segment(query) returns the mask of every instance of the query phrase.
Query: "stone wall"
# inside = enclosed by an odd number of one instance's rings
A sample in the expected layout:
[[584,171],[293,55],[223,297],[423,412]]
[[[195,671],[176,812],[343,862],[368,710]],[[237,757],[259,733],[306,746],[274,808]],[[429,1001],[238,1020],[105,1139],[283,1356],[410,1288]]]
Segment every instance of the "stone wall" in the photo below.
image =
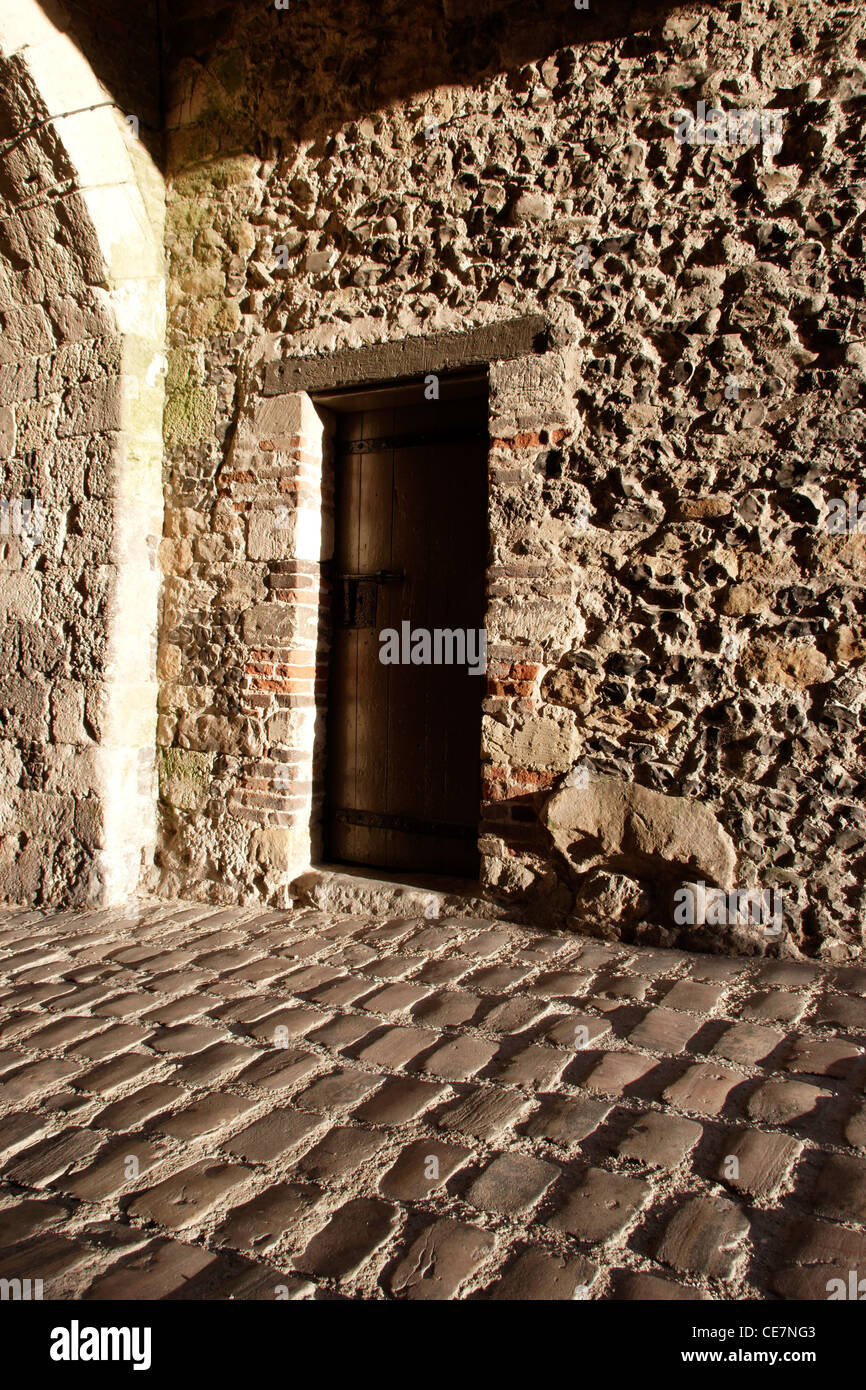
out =
[[0,19],[0,141],[3,147],[0,208],[0,898],[39,904],[125,901],[136,888],[144,854],[152,860],[154,832],[156,547],[162,520],[160,472],[164,283],[162,269],[161,181],[115,104],[63,26],[69,14],[23,0]]
[[[855,6],[782,3],[553,9],[537,0],[424,0],[410,8],[350,1],[334,13],[300,0],[288,7],[189,0],[165,14],[161,73],[154,6],[139,7],[120,62],[109,9],[22,0],[0,26],[3,84],[0,232],[0,642],[0,892],[33,902],[123,899],[136,885],[213,901],[289,901],[292,881],[318,856],[327,660],[331,492],[328,411],[312,404],[316,389],[475,365],[490,371],[488,687],[480,752],[482,887],[505,911],[606,936],[843,959],[863,948],[864,537],[859,524],[864,390],[862,157],[866,28]],[[683,883],[780,893],[785,930],[744,922],[680,924],[673,907]],[[159,772],[161,834],[153,867],[156,536],[162,525]],[[163,365],[163,184],[157,167],[167,140],[170,351]]]
[[[278,894],[299,866],[264,759],[289,761],[312,737],[295,696],[312,699],[311,648],[295,638],[315,625],[318,556],[263,538],[279,505],[269,462],[283,448],[287,506],[303,505],[303,429],[279,443],[262,424],[269,368],[288,357],[326,363],[330,354],[542,316],[547,334],[535,352],[491,366],[489,686],[484,725],[484,883],[515,910],[605,934],[766,950],[760,928],[677,929],[670,894],[684,880],[719,884],[780,889],[786,906],[781,951],[844,957],[863,943],[864,825],[862,805],[864,537],[827,531],[827,500],[859,486],[864,414],[862,146],[865,26],[853,6],[760,3],[654,10],[643,23],[562,15],[548,44],[542,7],[420,4],[408,14],[350,2],[333,12],[296,0],[286,12],[262,6],[201,7],[168,34],[170,337],[160,739],[165,837],[159,859],[163,889],[223,901]],[[782,119],[782,140],[741,147],[676,139],[701,100],[726,112],[751,108]],[[563,802],[547,802],[569,775],[577,790],[572,839],[554,826]],[[274,636],[279,593],[288,598],[292,620]],[[634,788],[659,794],[634,810]],[[687,832],[697,805],[705,838]],[[309,785],[295,808],[309,823]]]

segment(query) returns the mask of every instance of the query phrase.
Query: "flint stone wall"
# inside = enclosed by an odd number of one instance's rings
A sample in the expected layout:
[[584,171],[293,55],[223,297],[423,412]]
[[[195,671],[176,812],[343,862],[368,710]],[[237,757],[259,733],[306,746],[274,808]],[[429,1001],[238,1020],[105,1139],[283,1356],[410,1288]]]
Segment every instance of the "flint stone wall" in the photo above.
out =
[[[827,528],[828,501],[864,491],[863,137],[866,132],[866,24],[855,6],[778,3],[557,12],[535,0],[423,0],[411,7],[238,4],[191,0],[164,14],[170,334],[166,383],[159,728],[160,843],[151,867],[145,830],[152,749],[148,535],[155,531],[152,468],[163,377],[153,374],[162,268],[115,237],[118,263],[109,268],[86,175],[88,143],[53,118],[89,101],[49,110],[14,46],[5,63],[0,231],[0,427],[4,493],[41,496],[48,525],[38,550],[0,535],[0,892],[24,901],[74,901],[124,881],[145,849],[144,889],[217,901],[290,901],[292,882],[317,855],[326,688],[331,501],[329,418],[309,394],[325,386],[489,363],[488,683],[480,758],[484,779],[481,842],[484,890],[508,912],[626,939],[847,959],[864,943],[863,699],[865,534]],[[702,877],[721,886],[779,890],[786,929],[778,946],[747,929],[680,929],[671,920],[671,892]],[[728,113],[769,112],[782,141],[735,146],[676,136],[700,102]],[[154,187],[136,225],[159,227]],[[119,290],[149,276],[141,302]],[[147,126],[149,83],[135,82]]]
[[[685,936],[671,924],[669,857],[572,856],[547,801],[572,775],[664,798],[663,824],[691,802],[734,853],[733,883],[782,889],[785,905],[784,952],[843,958],[862,947],[864,919],[862,774],[866,536],[828,534],[825,499],[862,486],[864,375],[863,232],[864,22],[853,8],[762,3],[655,12],[642,31],[584,43],[579,11],[554,49],[525,61],[537,7],[425,5],[378,25],[366,5],[346,3],[337,14],[294,0],[289,12],[241,6],[171,37],[169,136],[170,339],[160,741],[164,752],[162,890],[227,901],[283,892],[316,814],[310,767],[326,669],[314,670],[326,548],[300,557],[274,512],[319,505],[322,472],[307,434],[269,440],[265,425],[238,453],[238,436],[276,400],[301,402],[303,365],[325,382],[334,356],[358,348],[356,380],[372,377],[370,349],[431,341],[539,315],[545,330],[533,350],[500,362],[490,351],[489,682],[481,753],[485,780],[482,845],[485,887],[514,909],[561,924],[666,943]],[[676,123],[701,100],[726,110],[769,109],[783,120],[779,149],[677,142]],[[420,86],[438,62],[462,80]],[[286,758],[299,786],[274,781],[274,760]],[[726,944],[762,951],[761,939],[735,930]],[[265,490],[258,485],[266,457],[278,466]],[[696,862],[675,865],[681,880],[699,876]],[[717,929],[693,944],[725,944]]]

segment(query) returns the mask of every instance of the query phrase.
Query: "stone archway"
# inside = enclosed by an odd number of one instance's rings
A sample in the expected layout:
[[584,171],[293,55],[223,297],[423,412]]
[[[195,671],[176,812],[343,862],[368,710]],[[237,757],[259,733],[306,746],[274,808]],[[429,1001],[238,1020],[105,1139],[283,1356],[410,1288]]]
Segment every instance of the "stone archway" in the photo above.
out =
[[[161,477],[165,315],[163,255],[164,190],[161,175],[75,42],[66,16],[54,23],[35,0],[19,0],[0,17],[0,68],[4,72],[0,138],[4,150],[0,221],[0,491],[11,519],[0,538],[0,831],[0,898],[39,903],[120,902],[132,894],[155,841],[154,755],[156,715],[155,645],[159,578],[156,554],[163,523]],[[31,523],[29,533],[20,520],[23,508]]]

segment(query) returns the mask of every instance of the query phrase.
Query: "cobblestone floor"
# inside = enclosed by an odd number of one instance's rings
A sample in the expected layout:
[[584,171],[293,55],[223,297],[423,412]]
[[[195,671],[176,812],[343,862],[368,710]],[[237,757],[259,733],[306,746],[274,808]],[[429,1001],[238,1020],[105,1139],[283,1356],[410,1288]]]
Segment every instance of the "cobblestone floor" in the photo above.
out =
[[177,905],[144,907],[124,920],[103,911],[79,915],[0,910],[0,1279],[42,1279],[45,1298],[826,1299],[828,1280],[866,1274],[866,971],[637,949],[473,919],[388,920]]

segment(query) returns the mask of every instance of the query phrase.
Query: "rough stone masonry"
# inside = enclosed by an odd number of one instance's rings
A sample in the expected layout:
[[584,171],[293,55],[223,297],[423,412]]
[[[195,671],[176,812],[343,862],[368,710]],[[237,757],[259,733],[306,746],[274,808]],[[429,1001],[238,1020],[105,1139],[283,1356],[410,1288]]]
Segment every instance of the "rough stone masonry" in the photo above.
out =
[[[112,903],[139,892],[216,904],[290,906],[320,853],[321,741],[328,663],[332,433],[314,391],[477,365],[489,375],[488,681],[481,750],[481,911],[641,944],[848,960],[862,953],[864,921],[863,704],[865,539],[858,521],[833,530],[827,516],[859,518],[866,362],[863,292],[866,23],[858,6],[789,0],[600,7],[452,0],[399,4],[185,0],[156,24],[155,7],[51,6],[22,1],[1,23],[0,432],[3,498],[43,504],[43,541],[10,524],[0,538],[0,893],[24,904]],[[784,925],[773,937],[752,920],[674,922],[673,899],[685,887],[779,893]]]

